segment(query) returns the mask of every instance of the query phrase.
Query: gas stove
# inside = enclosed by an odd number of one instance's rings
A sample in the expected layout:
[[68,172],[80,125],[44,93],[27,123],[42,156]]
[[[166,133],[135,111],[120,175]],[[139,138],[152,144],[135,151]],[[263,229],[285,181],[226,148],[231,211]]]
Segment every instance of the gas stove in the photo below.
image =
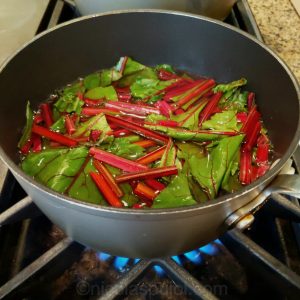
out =
[[[132,299],[255,299],[300,299],[300,211],[298,199],[275,194],[264,207],[255,214],[255,221],[249,229],[242,231],[233,228],[223,236],[207,245],[189,252],[173,257],[144,260],[112,256],[107,253],[97,252],[73,241],[43,215],[21,188],[9,171],[3,166],[0,173],[0,299]],[[57,24],[78,17],[76,10],[69,2],[50,1],[41,23],[37,29],[37,34]],[[262,39],[246,0],[242,0],[235,5],[230,15],[225,21]],[[300,171],[300,148],[293,155],[292,170]]]

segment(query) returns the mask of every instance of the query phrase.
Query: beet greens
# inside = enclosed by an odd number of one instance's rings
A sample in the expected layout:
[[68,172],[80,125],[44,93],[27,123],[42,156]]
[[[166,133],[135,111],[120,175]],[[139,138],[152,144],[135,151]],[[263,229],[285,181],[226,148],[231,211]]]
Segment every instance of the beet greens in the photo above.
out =
[[244,90],[247,80],[243,78],[232,82],[219,84],[212,78],[194,78],[185,73],[175,72],[173,68],[166,64],[149,67],[127,57],[122,57],[115,67],[90,74],[58,91],[51,99],[41,104],[35,112],[31,109],[29,101],[26,107],[26,125],[18,145],[21,156],[21,167],[26,173],[53,190],[86,202],[117,207],[131,207],[135,209],[156,208],[167,208],[192,205],[211,200],[225,193],[234,192],[265,174],[270,167],[270,153],[272,148],[255,101],[255,93]]

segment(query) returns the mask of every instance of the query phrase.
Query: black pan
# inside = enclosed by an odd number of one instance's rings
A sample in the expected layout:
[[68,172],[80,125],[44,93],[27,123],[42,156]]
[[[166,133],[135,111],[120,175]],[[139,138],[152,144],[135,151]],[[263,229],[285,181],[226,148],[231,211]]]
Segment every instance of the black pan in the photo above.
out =
[[[63,25],[40,35],[24,47],[1,68],[0,79],[1,100],[0,105],[0,155],[25,190],[37,205],[53,222],[61,227],[69,236],[82,243],[97,249],[116,255],[131,257],[156,257],[176,254],[193,249],[213,240],[263,202],[270,190],[257,197],[279,172],[294,151],[299,141],[299,90],[296,81],[284,63],[265,46],[248,35],[223,23],[194,15],[162,11],[126,11],[81,18]],[[81,202],[55,192],[41,185],[22,172],[18,165],[17,143],[25,121],[24,116],[26,100],[30,100],[33,106],[46,99],[53,90],[96,70],[112,66],[120,56],[128,55],[147,65],[167,63],[186,71],[215,78],[218,82],[228,82],[245,76],[248,80],[248,89],[256,92],[258,105],[274,146],[275,159],[279,161],[265,176],[236,193],[220,197],[204,204],[190,207],[144,211],[97,206]],[[281,178],[276,182],[287,189],[292,183],[292,190],[297,193],[300,188],[299,177]]]

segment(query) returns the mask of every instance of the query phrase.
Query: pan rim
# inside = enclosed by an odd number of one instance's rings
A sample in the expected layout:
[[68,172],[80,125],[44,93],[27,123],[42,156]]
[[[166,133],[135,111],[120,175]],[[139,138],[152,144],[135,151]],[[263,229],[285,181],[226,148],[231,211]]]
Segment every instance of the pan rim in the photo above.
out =
[[[265,185],[270,179],[274,178],[292,155],[297,148],[300,137],[300,116],[298,122],[297,129],[293,138],[287,150],[276,165],[263,176],[259,179],[237,192],[218,197],[208,202],[198,204],[190,206],[173,208],[141,210],[135,210],[131,208],[117,208],[84,202],[59,193],[51,189],[36,181],[30,176],[23,172],[19,166],[13,162],[0,145],[0,157],[10,170],[15,174],[22,178],[27,184],[45,194],[55,198],[66,206],[75,206],[89,212],[100,213],[107,213],[121,215],[150,216],[178,214],[197,212],[204,209],[211,208],[228,203],[253,191],[261,185]],[[257,44],[274,57],[286,72],[294,86],[298,98],[299,110],[300,112],[300,90],[299,83],[290,69],[282,59],[267,46],[251,35],[233,26],[211,18],[189,13],[168,10],[146,9],[130,9],[128,10],[117,10],[80,17],[58,25],[43,32],[37,35],[5,60],[0,69],[0,73],[4,70],[7,65],[25,48],[37,40],[58,29],[75,23],[105,16],[124,14],[149,13],[159,14],[176,15],[184,17],[192,18],[211,23],[229,30],[234,31]]]

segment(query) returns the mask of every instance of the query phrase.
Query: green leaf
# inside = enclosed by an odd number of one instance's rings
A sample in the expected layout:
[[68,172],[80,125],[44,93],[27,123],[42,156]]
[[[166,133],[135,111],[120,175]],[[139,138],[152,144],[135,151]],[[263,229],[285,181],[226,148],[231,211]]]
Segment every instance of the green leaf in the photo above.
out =
[[178,148],[178,152],[177,157],[180,158],[187,160],[188,160],[193,156],[195,156],[200,159],[201,158],[205,157],[206,153],[205,152],[205,148],[194,143],[188,143],[180,142],[176,142],[176,144]]
[[135,203],[139,202],[139,198],[132,192],[132,190],[131,186],[127,183],[122,183],[124,184],[120,184],[120,187],[124,194],[121,198],[122,204],[123,202],[124,207],[132,207]]
[[205,141],[211,141],[217,139],[227,137],[224,135],[214,134],[204,130],[200,131],[192,131],[179,128],[175,128],[157,125],[150,125],[144,124],[145,127],[156,131],[160,131],[173,138],[182,141],[200,141],[198,142]]
[[192,108],[184,113],[177,115],[171,117],[171,120],[173,120],[181,124],[180,125],[180,126],[191,130],[196,130],[198,129],[199,119],[199,115],[205,106],[207,102],[203,102]]
[[144,154],[145,149],[139,145],[133,144],[140,139],[139,136],[132,136],[118,138],[115,138],[112,144],[104,149],[116,155],[129,159],[134,160],[140,157]]
[[89,98],[94,100],[104,98],[108,100],[112,100],[117,101],[118,99],[117,94],[113,86],[110,86],[106,87],[97,87],[90,90],[85,93],[85,97]]
[[25,145],[26,142],[30,139],[31,135],[31,130],[33,122],[33,113],[30,107],[30,103],[28,100],[26,107],[26,124],[24,130],[23,128],[23,133],[21,139],[19,140],[18,147],[21,148]]
[[86,76],[83,81],[84,87],[89,90],[94,88],[100,85],[100,77],[99,73],[94,73]]
[[178,175],[177,175],[165,189],[155,198],[152,208],[167,208],[187,206],[197,204],[197,203],[192,196],[190,191],[186,172],[182,172]]
[[79,92],[83,93],[84,91],[84,87],[81,82],[77,82],[79,81],[76,82],[72,84],[67,85],[63,90],[62,94],[67,94],[71,93],[71,94],[75,95]]
[[38,181],[58,192],[64,192],[68,187],[72,181],[74,176],[78,173],[88,154],[88,149],[85,147],[74,148],[50,149],[44,150],[38,153],[30,153],[24,160],[21,165],[24,172],[33,177]]
[[[135,61],[129,57],[128,56],[127,61],[124,70],[123,74],[126,75],[128,75],[138,71],[142,70],[147,67],[146,66],[142,64],[138,63],[140,62]],[[117,65],[121,63],[122,64],[121,60],[125,58],[121,58],[118,64]],[[117,69],[118,71],[118,68]]]
[[81,200],[85,202],[104,205],[108,205],[106,201],[103,197],[101,193],[92,179],[89,174],[91,172],[95,172],[96,170],[93,164],[92,159],[89,159],[84,168],[71,184],[68,188],[67,192],[66,192],[69,196],[79,200]]
[[103,140],[108,138],[107,133],[111,131],[111,129],[107,122],[105,115],[102,113],[92,117],[85,122],[79,124],[77,129],[75,133],[74,132],[73,137],[86,137],[90,135],[91,130],[101,130],[102,132],[100,136],[98,144],[99,142],[100,144]]
[[159,114],[151,114],[147,115],[147,116],[145,120],[146,122],[155,123],[162,120],[167,120],[167,117],[164,116]]
[[138,71],[132,74],[125,76],[118,81],[118,85],[121,87],[126,87],[132,85],[136,80],[141,79],[155,79],[157,80],[158,78],[156,73],[152,68],[146,67],[146,68],[140,71]]
[[65,131],[65,120],[64,116],[61,116],[56,122],[52,124],[50,128],[55,131],[57,131],[61,133],[64,133]]
[[220,84],[214,87],[213,90],[215,92],[222,92],[224,93],[236,88],[243,86],[247,84],[247,80],[244,78],[240,78],[242,79],[225,84]]
[[191,173],[200,185],[202,189],[206,192],[209,198],[212,199],[216,197],[227,169],[230,165],[230,164],[239,148],[242,141],[243,141],[244,135],[236,135],[238,136],[229,137],[222,139],[216,147],[212,150],[210,154],[203,158],[199,158],[193,155],[188,161]]
[[110,69],[109,69],[101,71],[100,76],[100,81],[99,85],[102,87],[104,87],[108,86],[112,84],[112,82],[119,80],[122,76],[122,74],[114,69],[112,68]]
[[222,131],[237,131],[239,130],[237,122],[236,113],[237,112],[229,110],[227,111],[222,111],[224,112],[214,114],[210,119],[204,122],[203,121],[202,128],[204,129],[208,129]]
[[[236,90],[231,96],[225,100],[222,98],[219,104],[219,107],[224,108],[227,110],[234,110],[238,112],[246,112],[247,110],[246,106],[247,104],[248,91],[247,93],[246,91],[241,93],[240,90]],[[225,96],[227,94],[226,92]]]
[[144,98],[153,95],[158,91],[163,89],[168,86],[174,82],[174,80],[163,81],[157,80],[159,79],[142,78],[138,78],[130,87],[131,92],[134,97],[139,98]]
[[177,150],[177,149],[173,142],[172,141],[170,146],[171,147],[167,146],[161,159],[159,165],[159,167],[172,166],[174,166],[176,158]]
[[84,102],[77,97],[78,96],[72,93],[73,92],[68,92],[59,97],[59,98],[56,103],[55,101],[54,107],[55,107],[61,112],[67,112],[69,113],[74,112],[78,114],[80,114],[82,109],[82,107],[84,104]]
[[226,191],[229,191],[231,188],[229,184],[231,182],[231,178],[229,177],[233,177],[236,173],[237,172],[239,167],[240,153],[241,152],[237,151],[228,168],[227,169],[222,182],[222,189]]

